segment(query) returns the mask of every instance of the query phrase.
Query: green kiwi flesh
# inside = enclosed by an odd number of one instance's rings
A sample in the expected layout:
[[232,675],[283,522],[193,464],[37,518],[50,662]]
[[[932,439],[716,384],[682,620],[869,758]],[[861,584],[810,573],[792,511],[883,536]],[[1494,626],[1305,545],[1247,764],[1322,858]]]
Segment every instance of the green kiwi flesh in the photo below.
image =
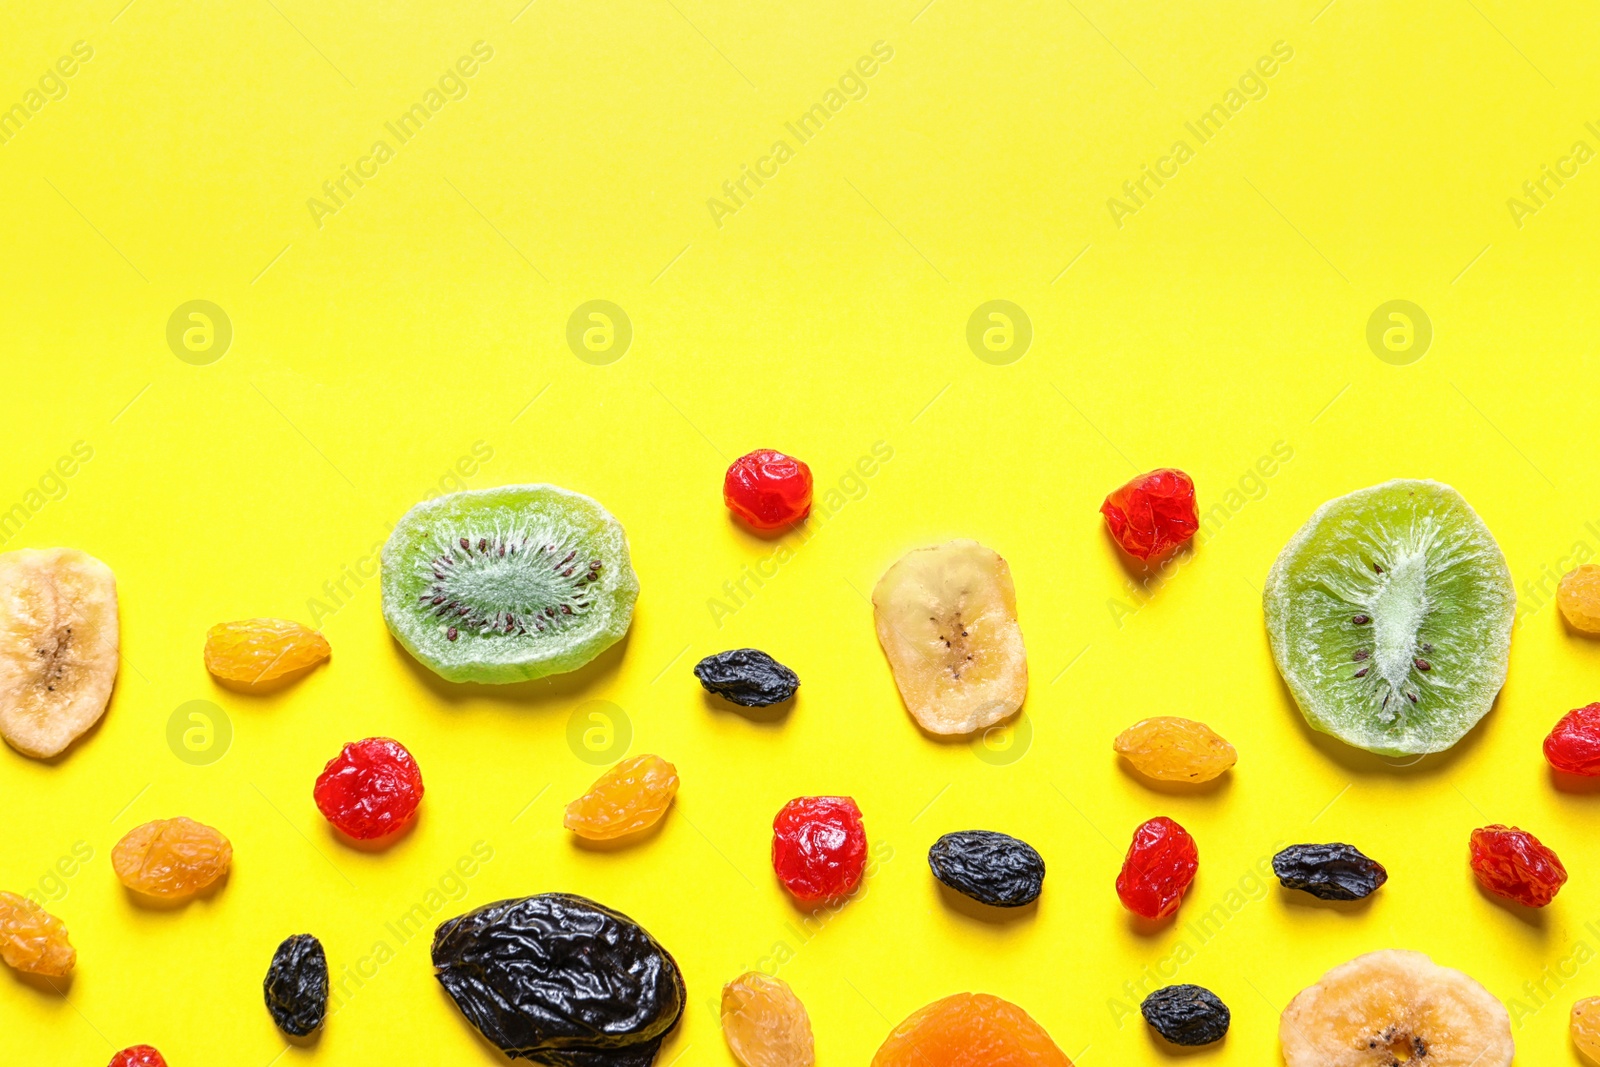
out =
[[556,486],[529,484],[451,493],[417,504],[397,523],[382,551],[382,604],[385,621],[394,637],[417,659],[451,682],[510,683],[579,669],[622,637],[629,627],[639,587],[622,525],[594,499]]
[[1516,599],[1509,569],[1494,537],[1461,495],[1448,485],[1428,480],[1395,480],[1342,496],[1321,506],[1284,548],[1268,574],[1264,597],[1268,635],[1277,666],[1309,725],[1358,748],[1393,757],[1438,752],[1452,747],[1488,713],[1506,678]]

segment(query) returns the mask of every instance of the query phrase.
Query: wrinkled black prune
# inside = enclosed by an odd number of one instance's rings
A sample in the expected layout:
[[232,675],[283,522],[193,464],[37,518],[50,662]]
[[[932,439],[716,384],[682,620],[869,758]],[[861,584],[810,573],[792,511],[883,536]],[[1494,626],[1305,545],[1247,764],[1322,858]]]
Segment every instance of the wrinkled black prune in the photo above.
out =
[[736,649],[706,657],[695,666],[694,673],[706,690],[720,695],[732,703],[746,707],[764,707],[783,702],[793,696],[800,683],[796,674],[764,652],[754,649]]
[[266,1004],[277,1026],[284,1032],[294,1036],[306,1036],[321,1026],[326,1015],[329,996],[329,974],[324,949],[316,937],[308,934],[298,934],[285,939],[276,950],[263,985]]
[[953,889],[982,903],[998,907],[1019,907],[1033,902],[1040,895],[1046,867],[1039,853],[1023,841],[1002,833],[981,830],[947,833],[929,849],[929,862],[936,879]]
[[1201,986],[1182,984],[1158,989],[1145,998],[1140,1007],[1141,1013],[1149,1025],[1171,1044],[1183,1046],[1202,1046],[1221,1040],[1229,1029],[1231,1014],[1228,1008],[1215,994]]
[[1383,866],[1366,856],[1353,846],[1341,843],[1292,845],[1276,854],[1272,862],[1275,873],[1284,887],[1304,891],[1324,900],[1348,901],[1362,899],[1374,892],[1387,881],[1387,872]]
[[683,1013],[687,995],[681,973],[671,955],[645,930],[626,916],[573,893],[550,893],[492,903],[439,925],[431,949],[437,979],[470,1022],[511,1058],[523,1058],[561,1067],[647,1067]]

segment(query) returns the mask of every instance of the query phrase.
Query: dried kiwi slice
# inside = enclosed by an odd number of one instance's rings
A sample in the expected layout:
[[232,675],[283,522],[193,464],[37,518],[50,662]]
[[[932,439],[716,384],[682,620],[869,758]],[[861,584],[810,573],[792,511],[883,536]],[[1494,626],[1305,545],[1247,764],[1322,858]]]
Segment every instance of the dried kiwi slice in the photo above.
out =
[[1460,494],[1447,485],[1427,480],[1394,480],[1324,503],[1285,547],[1268,575],[1264,598],[1267,627],[1276,664],[1310,725],[1356,747],[1387,755],[1432,753],[1450,748],[1487,713],[1506,678],[1516,596],[1507,564],[1493,536]]
[[638,590],[623,527],[594,499],[556,486],[532,484],[453,493],[417,504],[398,522],[382,552],[382,600],[385,620],[392,634],[415,657],[447,680],[489,683],[517,682],[578,669],[622,637],[629,627]]

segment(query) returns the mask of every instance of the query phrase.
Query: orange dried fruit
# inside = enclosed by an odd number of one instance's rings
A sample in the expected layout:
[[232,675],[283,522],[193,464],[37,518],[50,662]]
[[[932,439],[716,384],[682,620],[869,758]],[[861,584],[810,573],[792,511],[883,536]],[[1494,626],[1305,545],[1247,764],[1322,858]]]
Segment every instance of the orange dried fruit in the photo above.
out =
[[118,879],[128,888],[150,896],[173,899],[190,896],[213,884],[229,871],[233,853],[230,841],[216,829],[186,818],[153,821],[137,827],[124,836],[112,850],[112,864]]
[[1195,783],[1211,781],[1232,767],[1237,761],[1237,753],[1233,746],[1205,724],[1181,717],[1160,716],[1142,720],[1121,733],[1114,741],[1114,749],[1142,775],[1156,780]]
[[7,892],[0,892],[0,959],[19,971],[53,977],[64,977],[71,973],[75,965],[76,953],[70,942],[64,923],[27,898]]
[[290,620],[267,618],[254,618],[214,625],[207,633],[204,655],[207,671],[220,678],[250,684],[270,681],[320,662],[330,656],[331,648],[322,634]]
[[568,804],[564,819],[564,826],[585,839],[610,840],[648,828],[662,818],[677,792],[679,781],[674,765],[659,757],[647,754],[624,760],[602,775],[585,794]]
[[1573,1003],[1570,1018],[1570,1035],[1574,1045],[1589,1064],[1600,1064],[1600,997],[1589,997]]
[[721,1004],[721,1024],[726,1041],[736,1060],[744,1067],[811,1067],[815,1063],[814,1042],[809,1018],[802,1003],[785,981],[757,972],[746,972],[724,986]]
[[1557,592],[1557,601],[1561,612],[1573,629],[1585,634],[1600,634],[1600,565],[1584,564],[1567,573],[1560,581]]
[[873,1058],[872,1067],[1072,1067],[1071,1061],[1054,1043],[1046,1031],[1020,1007],[990,994],[961,993],[939,1000],[915,1012],[894,1029]]

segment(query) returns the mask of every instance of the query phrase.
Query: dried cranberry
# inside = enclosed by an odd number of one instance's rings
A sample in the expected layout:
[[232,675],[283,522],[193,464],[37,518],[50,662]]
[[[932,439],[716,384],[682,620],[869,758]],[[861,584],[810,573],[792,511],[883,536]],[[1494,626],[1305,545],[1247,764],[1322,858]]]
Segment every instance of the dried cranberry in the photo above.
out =
[[415,812],[424,792],[420,771],[411,755],[399,742],[386,738],[369,738],[347,744],[338,756],[328,763],[316,781],[314,798],[323,815],[336,827],[353,838],[368,840],[385,836],[403,827]]
[[776,451],[763,449],[750,452],[737,460],[728,468],[724,482],[724,497],[727,507],[753,528],[763,530],[778,529],[806,517],[811,506],[813,483],[811,471],[804,462]]
[[1142,560],[1163,554],[1190,539],[1199,529],[1194,483],[1188,475],[1176,469],[1159,469],[1137,477],[1113,492],[1106,498],[1100,510],[1113,537],[1124,551]]
[[1137,827],[1116,884],[1117,894],[1126,908],[1147,919],[1164,918],[1174,913],[1194,878],[1198,867],[1198,853],[1194,839],[1177,823],[1168,817],[1156,817]]
[[1583,776],[1600,776],[1600,703],[1593,703],[1569,712],[1559,721],[1544,741],[1543,751],[1548,762],[1558,770]]
[[796,899],[807,902],[836,898],[851,893],[859,883],[865,867],[866,838],[860,810],[851,797],[798,797],[785,805],[774,819],[772,862],[779,879]]
[[167,1067],[166,1062],[158,1050],[148,1045],[138,1045],[123,1050],[115,1054],[110,1062],[109,1067]]
[[1470,840],[1471,866],[1479,882],[1487,892],[1529,907],[1543,907],[1551,902],[1569,876],[1555,853],[1527,832],[1497,824],[1474,830]]

